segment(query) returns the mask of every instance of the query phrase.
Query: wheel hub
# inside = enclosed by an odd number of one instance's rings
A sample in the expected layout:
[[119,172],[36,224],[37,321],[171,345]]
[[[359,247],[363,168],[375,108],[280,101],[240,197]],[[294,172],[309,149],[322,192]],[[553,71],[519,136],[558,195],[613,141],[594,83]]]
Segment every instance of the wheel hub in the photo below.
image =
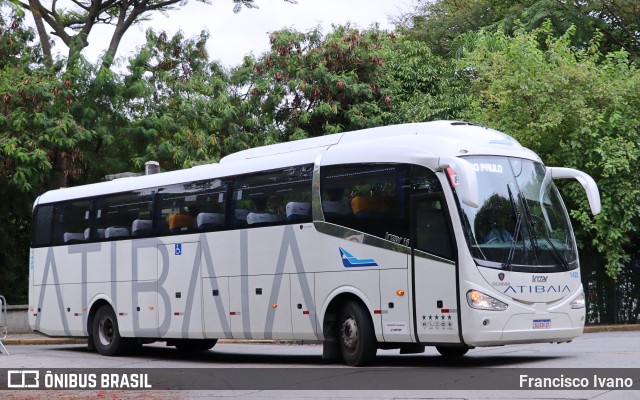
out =
[[352,350],[356,348],[358,340],[358,331],[356,322],[353,317],[350,317],[344,321],[342,327],[341,334],[343,345],[348,349]]
[[107,316],[101,319],[99,326],[99,337],[100,343],[106,346],[110,345],[112,343],[114,335],[114,328],[113,321]]

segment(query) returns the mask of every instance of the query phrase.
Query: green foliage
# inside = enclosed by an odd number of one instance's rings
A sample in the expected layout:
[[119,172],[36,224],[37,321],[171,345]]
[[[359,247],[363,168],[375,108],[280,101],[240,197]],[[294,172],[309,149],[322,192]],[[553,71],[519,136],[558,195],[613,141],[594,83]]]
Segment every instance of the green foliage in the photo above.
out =
[[242,66],[233,71],[232,82],[246,91],[256,125],[256,136],[263,138],[251,144],[265,144],[395,123],[420,121],[438,118],[451,118],[458,114],[466,101],[460,80],[456,80],[453,68],[421,43],[374,28],[359,30],[348,26],[336,26],[324,37],[317,28],[305,33],[287,30],[271,33],[271,51],[258,59],[246,58]]
[[466,93],[466,78],[456,73],[455,66],[432,52],[424,43],[411,39],[406,36],[400,36],[395,40],[390,42],[384,47],[383,56],[385,63],[385,71],[393,89],[393,98],[394,105],[390,122],[399,123],[428,121],[442,119],[457,119],[466,106],[468,101]]
[[460,48],[470,44],[465,35],[483,29],[494,32],[500,29],[512,34],[519,27],[529,32],[539,28],[547,21],[555,35],[561,35],[573,25],[575,30],[571,38],[572,46],[586,47],[596,32],[603,32],[604,38],[599,43],[602,52],[609,52],[624,49],[634,58],[640,58],[640,8],[635,0],[622,0],[561,1],[553,0],[436,0],[417,0],[413,11],[406,14],[398,22],[399,30],[425,43],[438,54],[449,56],[459,54]]
[[608,274],[614,278],[631,256],[624,250],[638,238],[637,226],[640,210],[637,205],[640,200],[639,154],[640,110],[640,71],[628,60],[628,53],[622,51],[609,53],[605,56],[599,53],[601,36],[596,36],[586,49],[579,50],[571,46],[575,28],[570,29],[563,35],[554,37],[550,23],[545,23],[543,27],[528,33],[520,29],[511,37],[502,32],[492,33],[482,31],[477,34],[473,50],[465,54],[458,64],[471,76],[470,86],[472,101],[466,116],[471,120],[507,132],[538,153],[547,164],[574,167],[591,174],[599,185],[602,198],[602,213],[595,218],[591,217],[582,188],[577,183],[565,184],[562,189],[572,208],[572,217],[578,221],[578,237],[588,253],[602,254]]
[[207,34],[203,31],[198,38],[185,39],[180,32],[170,38],[164,33],[157,34],[150,30],[147,34],[147,43],[130,62],[130,74],[124,81],[130,93],[129,114],[134,118],[130,133],[136,138],[134,164],[139,169],[149,159],[160,161],[163,169],[185,168],[198,164],[217,161],[223,152],[224,138],[234,130],[233,122],[240,117],[228,89],[228,79],[226,73],[217,63],[209,61],[206,49]]
[[77,95],[74,81],[68,75],[58,76],[55,72],[36,64],[37,58],[27,43],[32,37],[32,32],[23,29],[21,18],[13,14],[13,29],[11,33],[4,31],[6,36],[0,39],[0,54],[9,55],[0,59],[0,93],[2,97],[2,107],[0,115],[0,178],[5,182],[0,189],[0,195],[33,194],[58,181],[54,174],[75,177],[80,174],[81,155],[78,148],[79,144],[93,139],[94,134],[74,118],[73,113]]
[[271,50],[258,60],[247,58],[244,63],[234,74],[240,78],[239,82],[247,87],[248,101],[254,106],[260,125],[268,125],[265,143],[284,141],[379,125],[388,120],[392,103],[384,74],[384,61],[380,54],[385,42],[389,40],[389,34],[376,29],[361,31],[348,26],[337,27],[324,38],[318,28],[305,33],[285,30],[270,34]]

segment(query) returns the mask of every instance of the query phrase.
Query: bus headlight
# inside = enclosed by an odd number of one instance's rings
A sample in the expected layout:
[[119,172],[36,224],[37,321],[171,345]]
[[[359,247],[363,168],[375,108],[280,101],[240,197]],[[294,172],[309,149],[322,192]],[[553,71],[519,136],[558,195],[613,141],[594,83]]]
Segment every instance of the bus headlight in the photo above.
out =
[[466,295],[469,306],[476,309],[486,310],[493,311],[503,311],[507,309],[508,305],[490,296],[476,290],[469,290]]
[[572,309],[577,309],[584,308],[585,306],[585,298],[584,293],[582,293],[572,301],[570,305]]

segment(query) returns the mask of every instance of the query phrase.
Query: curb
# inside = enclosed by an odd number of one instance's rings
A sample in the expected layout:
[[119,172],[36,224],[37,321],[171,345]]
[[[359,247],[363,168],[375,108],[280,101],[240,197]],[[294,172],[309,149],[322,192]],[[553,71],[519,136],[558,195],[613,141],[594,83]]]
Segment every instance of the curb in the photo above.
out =
[[49,345],[72,344],[87,344],[87,339],[71,338],[51,338],[44,337],[40,338],[8,338],[1,342],[5,345]]
[[635,331],[640,330],[640,324],[631,324],[627,325],[615,325],[593,326],[586,326],[584,329],[584,333],[612,332]]

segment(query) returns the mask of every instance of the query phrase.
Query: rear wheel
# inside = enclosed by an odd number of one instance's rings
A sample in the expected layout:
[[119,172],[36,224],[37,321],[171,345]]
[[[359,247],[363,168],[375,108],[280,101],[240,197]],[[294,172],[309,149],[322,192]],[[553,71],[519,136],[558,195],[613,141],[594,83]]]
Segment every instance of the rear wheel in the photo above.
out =
[[352,366],[360,366],[368,364],[374,359],[377,349],[377,345],[371,319],[365,308],[356,302],[350,301],[342,309],[340,315],[338,329],[338,335],[342,356],[346,364]]
[[131,349],[134,339],[124,338],[120,336],[117,319],[113,310],[109,305],[103,305],[96,313],[93,319],[92,333],[93,339],[93,344],[99,353],[106,356],[115,356],[123,354]]
[[217,342],[217,339],[176,339],[169,342],[169,344],[175,346],[179,350],[185,352],[203,352],[209,350],[214,347]]
[[469,348],[465,346],[461,347],[436,346],[436,350],[444,357],[453,359],[462,357],[468,352]]

